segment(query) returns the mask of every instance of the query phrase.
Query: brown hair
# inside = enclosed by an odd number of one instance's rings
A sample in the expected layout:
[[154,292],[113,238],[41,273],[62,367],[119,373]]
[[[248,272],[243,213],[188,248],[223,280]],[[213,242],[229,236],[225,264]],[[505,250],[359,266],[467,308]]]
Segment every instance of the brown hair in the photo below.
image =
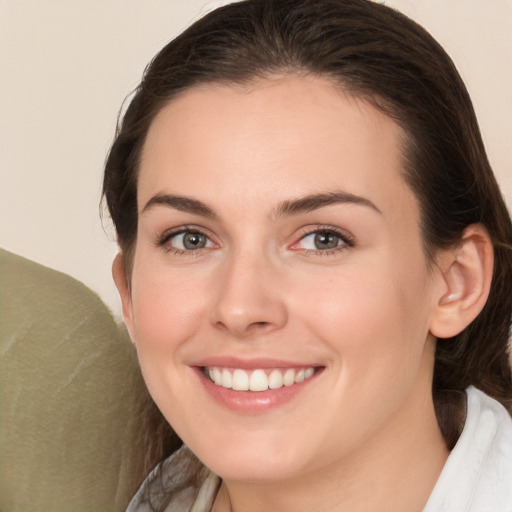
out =
[[278,73],[308,73],[329,77],[344,90],[371,103],[395,120],[407,134],[403,174],[420,203],[425,252],[432,262],[437,249],[451,246],[460,240],[463,230],[472,223],[483,223],[489,231],[495,249],[495,268],[490,296],[484,309],[475,321],[456,337],[438,341],[434,372],[433,395],[440,427],[450,449],[456,443],[465,415],[465,389],[470,385],[476,386],[512,409],[512,379],[507,347],[512,307],[512,228],[510,218],[487,158],[469,95],[451,60],[437,42],[420,26],[394,10],[369,0],[247,0],[219,8],[198,21],[163,48],[150,64],[121,121],[106,163],[103,192],[129,269],[137,234],[137,206],[136,193],[138,162],[148,128],[159,109],[183,91],[198,84],[212,83],[243,84]]

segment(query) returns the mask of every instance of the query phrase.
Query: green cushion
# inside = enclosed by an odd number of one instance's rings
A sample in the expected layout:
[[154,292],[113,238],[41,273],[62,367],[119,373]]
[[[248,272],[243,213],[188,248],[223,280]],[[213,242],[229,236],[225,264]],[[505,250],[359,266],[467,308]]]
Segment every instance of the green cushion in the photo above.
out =
[[4,512],[19,511],[58,512],[123,510],[147,471],[146,446],[141,432],[144,428],[144,413],[148,399],[139,371],[134,350],[124,329],[118,326],[100,299],[82,284],[66,275],[47,268],[0,249],[0,509]]

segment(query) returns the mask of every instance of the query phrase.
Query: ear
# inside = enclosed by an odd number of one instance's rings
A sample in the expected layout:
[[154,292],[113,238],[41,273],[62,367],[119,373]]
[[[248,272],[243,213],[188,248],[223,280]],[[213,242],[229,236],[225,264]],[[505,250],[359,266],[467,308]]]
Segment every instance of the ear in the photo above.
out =
[[460,243],[455,247],[442,252],[439,258],[438,263],[445,285],[443,290],[439,297],[431,319],[430,332],[438,338],[449,338],[455,336],[464,330],[477,316],[483,308],[489,295],[493,272],[494,256],[492,243],[486,228],[480,224],[474,224],[467,227],[464,231]]
[[118,253],[114,259],[112,266],[112,273],[115,284],[119,293],[122,305],[123,318],[131,338],[134,343],[133,328],[133,313],[131,295],[131,291],[122,254]]

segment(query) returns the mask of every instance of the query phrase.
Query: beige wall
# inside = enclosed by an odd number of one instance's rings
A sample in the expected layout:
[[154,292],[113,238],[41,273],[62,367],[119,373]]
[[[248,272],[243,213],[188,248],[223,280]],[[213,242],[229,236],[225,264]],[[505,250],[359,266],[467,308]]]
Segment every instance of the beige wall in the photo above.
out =
[[[110,264],[116,248],[111,233],[103,231],[98,216],[102,164],[114,130],[116,116],[122,100],[136,84],[145,65],[158,49],[202,12],[222,3],[202,0],[0,0],[0,246],[71,274],[98,292],[117,314],[119,307],[110,276]],[[512,0],[387,0],[387,4],[398,8],[427,27],[452,55],[473,97],[491,160],[508,200],[512,204],[512,90]]]

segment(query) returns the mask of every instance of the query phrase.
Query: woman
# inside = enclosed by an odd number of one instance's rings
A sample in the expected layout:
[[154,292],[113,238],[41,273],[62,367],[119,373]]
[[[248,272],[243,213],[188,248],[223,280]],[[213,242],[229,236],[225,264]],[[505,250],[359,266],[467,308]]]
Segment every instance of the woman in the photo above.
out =
[[449,57],[423,29],[394,10],[366,0],[250,0],[219,8],[194,24],[168,45],[153,59],[123,118],[105,167],[104,194],[116,228],[121,251],[112,266],[125,317],[150,394],[185,445],[154,470],[132,501],[128,510],[250,510],[510,511],[512,507],[512,419],[512,380],[507,349],[512,305],[512,224],[486,157],[470,99]]

